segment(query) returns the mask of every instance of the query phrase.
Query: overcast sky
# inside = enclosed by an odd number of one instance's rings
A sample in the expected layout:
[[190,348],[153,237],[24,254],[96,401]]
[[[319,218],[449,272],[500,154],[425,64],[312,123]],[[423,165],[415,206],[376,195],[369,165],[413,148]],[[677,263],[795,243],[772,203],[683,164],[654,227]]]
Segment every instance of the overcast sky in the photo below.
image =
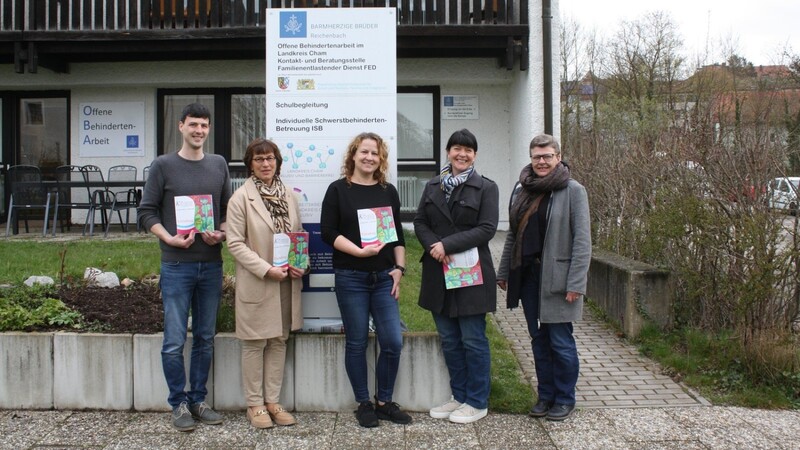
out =
[[718,56],[721,41],[733,37],[738,44],[739,54],[756,65],[764,65],[780,63],[781,50],[788,45],[793,49],[794,54],[800,54],[800,0],[616,0],[558,0],[562,15],[570,16],[585,28],[595,28],[603,35],[613,33],[620,21],[637,19],[648,11],[664,11],[670,14],[683,38],[687,56],[703,54],[707,44],[715,57],[706,62],[723,62]]

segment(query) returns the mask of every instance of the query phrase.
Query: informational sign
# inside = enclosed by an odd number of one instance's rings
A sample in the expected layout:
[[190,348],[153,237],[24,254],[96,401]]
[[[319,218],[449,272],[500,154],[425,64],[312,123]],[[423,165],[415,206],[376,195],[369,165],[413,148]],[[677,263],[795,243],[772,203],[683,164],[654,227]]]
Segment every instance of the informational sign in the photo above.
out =
[[92,102],[79,104],[79,153],[81,157],[117,157],[144,156],[145,107],[144,102]]
[[396,69],[396,10],[392,8],[267,9],[266,36],[266,95],[267,137],[278,145],[284,156],[281,178],[299,194],[302,220],[310,235],[311,274],[304,288],[303,305],[305,317],[339,317],[333,293],[332,249],[322,242],[319,225],[322,200],[329,184],[341,177],[341,168],[348,143],[361,132],[374,132],[381,136],[389,146],[390,178],[396,177],[397,140]]
[[479,99],[477,95],[444,95],[442,98],[442,104],[441,113],[442,119],[479,120]]

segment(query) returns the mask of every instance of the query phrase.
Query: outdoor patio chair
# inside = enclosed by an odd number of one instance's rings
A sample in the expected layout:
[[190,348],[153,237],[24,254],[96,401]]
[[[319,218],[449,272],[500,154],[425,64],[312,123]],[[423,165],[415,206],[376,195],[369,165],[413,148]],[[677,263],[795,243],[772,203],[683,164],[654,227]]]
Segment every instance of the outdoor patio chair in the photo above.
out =
[[95,217],[96,212],[99,210],[101,214],[101,224],[104,230],[108,221],[107,210],[110,206],[110,202],[107,189],[102,171],[98,166],[92,165],[86,165],[81,167],[85,182],[87,183],[87,189],[91,205],[87,214],[87,223],[89,227],[89,235],[93,236]]
[[[74,209],[82,209],[87,210],[87,219],[88,217],[88,211],[92,208],[91,197],[91,188],[86,185],[84,175],[80,166],[74,165],[64,165],[56,168],[55,173],[57,186],[56,187],[55,205],[52,226],[52,235],[55,236],[56,232],[56,224],[61,216],[60,226],[63,234],[65,227],[68,231],[72,224],[70,212]],[[85,219],[83,233],[85,235],[88,223]]]
[[8,177],[11,187],[11,195],[7,213],[6,236],[8,236],[13,226],[13,233],[18,234],[18,223],[21,218],[25,223],[25,233],[29,232],[28,219],[32,210],[43,210],[43,236],[46,236],[51,199],[51,194],[43,182],[41,170],[37,166],[23,165],[17,165],[9,168]]
[[[110,228],[113,213],[117,212],[123,231],[127,232],[130,215],[130,210],[138,208],[139,202],[141,197],[140,193],[137,189],[132,187],[126,190],[112,191],[108,188],[105,193],[106,198],[105,200],[110,210],[110,215],[106,224],[105,229],[104,236],[107,236]],[[130,165],[117,165],[109,168],[107,181],[137,181],[137,167]],[[126,211],[126,218],[123,223],[121,213],[122,209]]]

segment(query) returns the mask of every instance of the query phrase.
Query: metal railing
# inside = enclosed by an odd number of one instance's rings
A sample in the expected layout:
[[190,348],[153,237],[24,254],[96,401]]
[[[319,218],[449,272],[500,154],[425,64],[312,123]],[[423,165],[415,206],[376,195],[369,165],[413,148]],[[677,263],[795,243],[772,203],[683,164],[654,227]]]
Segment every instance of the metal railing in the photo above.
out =
[[0,32],[37,32],[60,31],[95,32],[182,29],[207,29],[239,27],[263,27],[265,22],[264,11],[268,8],[335,8],[390,7],[397,9],[398,25],[507,25],[527,23],[527,0],[0,0]]

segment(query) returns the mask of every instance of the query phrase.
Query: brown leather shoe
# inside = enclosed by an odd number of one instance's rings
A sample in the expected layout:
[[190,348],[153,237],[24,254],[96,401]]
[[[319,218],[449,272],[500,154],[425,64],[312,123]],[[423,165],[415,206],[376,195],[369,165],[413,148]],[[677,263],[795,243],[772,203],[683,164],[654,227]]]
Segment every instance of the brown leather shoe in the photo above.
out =
[[269,414],[274,422],[276,424],[282,426],[290,426],[296,424],[295,418],[279,404],[271,404],[267,406]]
[[247,409],[247,418],[252,426],[256,428],[264,429],[273,427],[274,425],[266,408],[260,409],[255,412],[249,407]]

